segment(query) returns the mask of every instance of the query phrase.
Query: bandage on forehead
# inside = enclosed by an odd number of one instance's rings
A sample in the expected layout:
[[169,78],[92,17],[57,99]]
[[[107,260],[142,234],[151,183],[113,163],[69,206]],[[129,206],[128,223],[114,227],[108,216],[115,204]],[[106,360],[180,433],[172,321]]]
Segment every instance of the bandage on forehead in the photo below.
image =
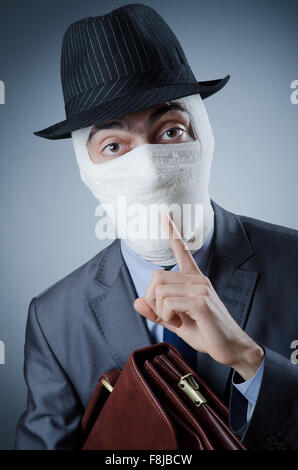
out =
[[194,134],[195,138],[201,142],[202,148],[202,152],[206,154],[212,155],[214,147],[214,138],[208,115],[203,102],[199,93],[194,95],[190,95],[172,101],[181,103],[190,116],[190,121]]

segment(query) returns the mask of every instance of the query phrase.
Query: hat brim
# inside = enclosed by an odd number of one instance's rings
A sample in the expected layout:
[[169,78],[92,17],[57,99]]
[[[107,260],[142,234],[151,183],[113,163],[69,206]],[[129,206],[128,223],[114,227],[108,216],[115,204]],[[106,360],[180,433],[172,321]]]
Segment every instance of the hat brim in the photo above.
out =
[[69,119],[57,123],[42,130],[34,132],[34,135],[48,139],[53,140],[71,138],[71,132],[86,127],[116,118],[119,118],[127,114],[141,110],[146,109],[164,102],[199,93],[202,99],[204,99],[221,90],[229,80],[230,75],[226,75],[224,78],[215,80],[192,83],[176,84],[167,85],[156,88],[137,91],[120,97],[75,115]]

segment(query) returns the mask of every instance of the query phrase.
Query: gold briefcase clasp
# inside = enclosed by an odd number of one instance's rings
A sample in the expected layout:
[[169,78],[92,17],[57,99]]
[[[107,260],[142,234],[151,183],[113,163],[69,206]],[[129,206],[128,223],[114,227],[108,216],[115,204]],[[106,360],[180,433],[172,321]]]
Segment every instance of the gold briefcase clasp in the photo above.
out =
[[178,385],[192,401],[198,407],[205,403],[207,403],[207,401],[204,396],[200,393],[199,388],[199,386],[192,373],[189,373],[184,376],[183,375],[178,383]]

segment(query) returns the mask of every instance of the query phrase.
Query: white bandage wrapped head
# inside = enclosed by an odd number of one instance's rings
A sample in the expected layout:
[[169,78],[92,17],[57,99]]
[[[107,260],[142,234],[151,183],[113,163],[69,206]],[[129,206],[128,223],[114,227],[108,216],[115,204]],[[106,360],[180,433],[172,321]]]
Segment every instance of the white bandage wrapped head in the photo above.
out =
[[[115,229],[113,235],[122,238],[142,258],[153,263],[166,266],[177,263],[168,241],[160,225],[160,218],[156,216],[161,210],[170,212],[174,221],[189,249],[193,253],[201,247],[212,228],[214,215],[210,200],[208,188],[214,145],[213,133],[205,107],[199,94],[172,100],[181,103],[189,114],[195,140],[187,142],[164,144],[155,144],[145,143],[118,157],[99,164],[94,163],[90,158],[86,145],[92,126],[72,132],[72,138],[81,178],[104,208],[106,216]],[[102,238],[102,232],[96,229],[97,237]]]

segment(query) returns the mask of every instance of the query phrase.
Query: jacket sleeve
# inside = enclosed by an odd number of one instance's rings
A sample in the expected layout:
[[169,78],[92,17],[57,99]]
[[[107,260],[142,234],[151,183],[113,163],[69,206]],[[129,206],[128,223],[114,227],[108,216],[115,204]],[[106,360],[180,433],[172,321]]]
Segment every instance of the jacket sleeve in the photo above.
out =
[[74,449],[79,448],[80,421],[83,413],[83,407],[71,383],[57,360],[40,327],[36,312],[36,297],[30,301],[26,329],[24,355],[24,375],[27,386],[27,409],[19,419],[17,426],[15,440],[15,449]]
[[233,413],[233,409],[243,409],[242,401],[245,399],[235,387],[232,388],[230,402],[230,427],[241,439],[244,444],[251,449],[263,449],[268,450],[272,449],[281,450],[285,449],[298,450],[298,403],[297,399],[298,381],[298,367],[285,357],[262,345],[265,353],[263,375],[256,403],[250,419],[246,424],[242,425],[244,421],[244,417]]

